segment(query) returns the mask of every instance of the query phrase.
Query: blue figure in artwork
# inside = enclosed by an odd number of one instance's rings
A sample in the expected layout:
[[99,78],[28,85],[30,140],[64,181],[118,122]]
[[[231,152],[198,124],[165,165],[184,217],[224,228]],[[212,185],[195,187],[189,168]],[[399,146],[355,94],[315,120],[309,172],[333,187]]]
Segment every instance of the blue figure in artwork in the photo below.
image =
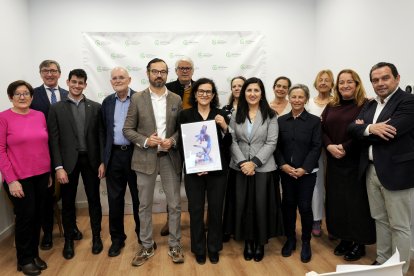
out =
[[[196,138],[196,142],[200,143],[193,146],[201,148],[201,151],[197,152],[196,155],[199,159],[199,161],[206,162],[208,162],[212,160],[209,154],[211,151],[211,139],[209,135],[207,133],[207,126],[203,125],[201,129],[199,134],[195,136]],[[203,142],[207,142],[205,146],[201,145]]]

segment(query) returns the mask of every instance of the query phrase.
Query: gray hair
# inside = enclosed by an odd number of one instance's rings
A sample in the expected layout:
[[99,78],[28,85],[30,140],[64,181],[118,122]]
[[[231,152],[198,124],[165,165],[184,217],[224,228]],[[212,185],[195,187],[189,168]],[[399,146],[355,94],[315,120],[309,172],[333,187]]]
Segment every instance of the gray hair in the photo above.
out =
[[191,58],[189,57],[183,56],[185,57],[183,57],[176,61],[175,65],[175,69],[179,68],[178,67],[179,62],[183,61],[186,62],[190,63],[194,70],[194,64]]
[[291,93],[291,92],[296,89],[300,89],[304,91],[305,92],[306,100],[307,101],[309,100],[310,96],[309,88],[306,85],[302,84],[295,84],[291,86],[288,92],[289,97]]
[[56,65],[58,72],[61,73],[61,71],[60,66],[58,62],[54,60],[45,60],[41,62],[39,66],[39,72],[40,72],[42,68],[48,67],[52,64]]

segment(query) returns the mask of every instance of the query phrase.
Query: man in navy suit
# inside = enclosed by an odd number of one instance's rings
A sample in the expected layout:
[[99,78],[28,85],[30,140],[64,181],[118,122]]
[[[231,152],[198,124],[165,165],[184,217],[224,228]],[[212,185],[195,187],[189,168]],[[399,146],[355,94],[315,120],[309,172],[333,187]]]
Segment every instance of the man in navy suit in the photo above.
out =
[[[49,109],[51,105],[58,102],[67,97],[68,91],[58,86],[58,81],[61,75],[61,71],[59,63],[53,60],[45,60],[40,63],[39,68],[40,75],[43,81],[42,85],[34,89],[33,100],[31,104],[32,109],[40,111],[44,114],[47,120]],[[49,188],[45,197],[45,201],[42,221],[41,223],[44,234],[39,247],[43,250],[50,250],[53,246],[52,234],[53,232],[54,200],[55,185],[54,180],[54,174],[52,177],[53,185]],[[74,233],[74,237],[78,240],[82,239],[82,235],[75,223]]]
[[349,126],[349,130],[354,137],[360,140],[366,145],[361,153],[360,172],[366,172],[366,182],[371,215],[375,220],[377,237],[377,254],[376,261],[372,264],[381,264],[390,258],[398,247],[401,260],[406,262],[403,267],[403,272],[407,273],[410,261],[411,232],[410,228],[411,224],[414,186],[414,95],[406,93],[399,88],[400,77],[396,67],[392,63],[380,62],[372,67],[370,74],[370,80],[377,96],[365,105],[355,122]]
[[135,231],[139,240],[140,225],[138,212],[139,206],[138,192],[136,176],[135,172],[131,168],[131,160],[133,152],[133,146],[130,142],[123,134],[122,130],[125,120],[132,95],[135,93],[129,86],[131,79],[126,69],[121,67],[115,67],[111,72],[111,77],[110,82],[115,92],[107,96],[102,103],[102,114],[105,132],[104,162],[106,169],[106,178],[109,212],[109,227],[112,243],[107,255],[113,257],[119,255],[121,250],[125,245],[125,241],[127,237],[124,230],[124,212],[126,187],[128,183],[133,205],[133,213],[136,227]]

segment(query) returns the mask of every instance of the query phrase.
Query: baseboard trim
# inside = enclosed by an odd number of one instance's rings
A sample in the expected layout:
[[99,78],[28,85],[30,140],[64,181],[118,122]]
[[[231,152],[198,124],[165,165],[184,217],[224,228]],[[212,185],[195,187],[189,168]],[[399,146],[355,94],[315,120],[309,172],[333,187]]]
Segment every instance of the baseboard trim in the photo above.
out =
[[7,238],[13,234],[14,234],[14,223],[4,229],[0,234],[0,241],[2,241]]

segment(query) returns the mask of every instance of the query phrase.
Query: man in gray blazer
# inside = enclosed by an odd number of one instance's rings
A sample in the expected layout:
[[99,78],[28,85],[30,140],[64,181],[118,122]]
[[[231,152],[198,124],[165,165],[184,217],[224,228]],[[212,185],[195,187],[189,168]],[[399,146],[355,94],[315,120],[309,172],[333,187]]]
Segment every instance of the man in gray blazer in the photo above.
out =
[[180,244],[181,236],[180,221],[181,217],[180,176],[182,166],[181,159],[176,143],[178,139],[177,117],[181,109],[182,102],[179,96],[169,91],[165,86],[168,73],[168,66],[162,59],[156,58],[147,63],[147,74],[150,84],[149,88],[137,93],[132,96],[123,130],[125,136],[134,146],[134,150],[131,165],[132,169],[136,172],[139,195],[140,238],[142,242],[142,246],[132,261],[132,266],[139,266],[143,264],[154,255],[154,247],[152,223],[152,205],[156,178],[159,173],[160,175],[168,206],[169,220],[169,255],[174,263],[184,263],[184,257]]
[[70,71],[67,83],[69,90],[69,95],[65,100],[51,106],[47,121],[49,133],[49,137],[53,166],[56,172],[56,179],[61,183],[62,205],[62,216],[65,238],[63,253],[64,258],[71,259],[74,255],[73,230],[75,222],[75,202],[79,177],[81,173],[88,202],[90,221],[92,232],[92,254],[99,254],[103,248],[101,237],[100,238],[102,214],[99,191],[100,179],[104,177],[105,172],[103,158],[104,135],[102,122],[101,105],[86,98],[83,94],[86,84],[87,76],[85,71],[81,69],[75,69]]

